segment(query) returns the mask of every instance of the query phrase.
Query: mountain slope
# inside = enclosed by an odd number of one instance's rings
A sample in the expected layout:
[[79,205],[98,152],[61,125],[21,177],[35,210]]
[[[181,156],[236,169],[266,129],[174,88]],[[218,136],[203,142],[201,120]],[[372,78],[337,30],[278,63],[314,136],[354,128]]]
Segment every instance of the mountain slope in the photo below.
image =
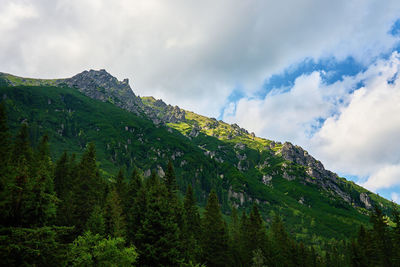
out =
[[21,122],[27,122],[31,128],[32,141],[36,142],[38,136],[46,132],[50,135],[53,152],[57,157],[65,150],[79,154],[88,142],[96,143],[99,159],[106,178],[115,173],[120,166],[130,171],[135,164],[141,168],[147,177],[154,168],[162,177],[169,158],[173,161],[179,178],[178,183],[181,191],[185,190],[188,183],[192,184],[200,203],[204,205],[205,197],[212,188],[216,189],[224,211],[229,213],[231,205],[243,209],[248,209],[257,202],[267,222],[275,211],[283,215],[290,231],[295,234],[298,239],[313,242],[328,238],[346,238],[353,235],[359,224],[368,224],[367,210],[374,204],[379,205],[386,211],[390,210],[390,202],[324,169],[323,165],[301,148],[288,143],[283,144],[257,137],[236,125],[232,125],[171,106],[151,97],[138,98],[132,91],[127,81],[121,82],[103,70],[97,71],[90,70],[68,79],[42,80],[22,78],[6,74],[0,74],[0,96],[6,104],[12,129],[16,131]]

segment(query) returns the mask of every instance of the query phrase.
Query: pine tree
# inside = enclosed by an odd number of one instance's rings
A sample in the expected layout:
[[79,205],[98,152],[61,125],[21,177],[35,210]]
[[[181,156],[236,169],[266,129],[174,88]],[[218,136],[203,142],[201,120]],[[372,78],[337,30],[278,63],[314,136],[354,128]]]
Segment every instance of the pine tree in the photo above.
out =
[[76,185],[74,187],[74,223],[76,227],[77,233],[82,233],[86,223],[92,211],[94,206],[99,205],[104,201],[104,196],[105,184],[101,177],[100,177],[98,168],[96,165],[96,155],[94,143],[90,143],[87,147],[78,166],[77,181]]
[[56,211],[56,204],[57,198],[54,189],[53,164],[51,160],[48,142],[48,136],[44,135],[41,139],[37,150],[35,154],[35,159],[33,164],[34,172],[33,177],[31,177],[33,199],[29,204],[31,216],[30,221],[32,225],[35,221],[37,225],[46,225],[49,221],[54,222]]
[[16,137],[12,148],[10,166],[10,174],[7,178],[7,191],[5,195],[6,197],[2,203],[5,213],[3,218],[6,225],[21,226],[26,226],[30,225],[30,208],[33,198],[32,190],[33,182],[32,175],[33,177],[32,164],[33,153],[29,143],[28,127],[24,123]]
[[370,220],[373,225],[372,234],[374,241],[375,246],[374,253],[378,256],[380,263],[386,266],[392,266],[391,260],[393,257],[392,252],[392,248],[393,248],[388,226],[387,221],[382,212],[382,210],[375,206],[374,211],[370,216]]
[[93,209],[93,210],[87,222],[86,223],[85,231],[89,231],[94,234],[98,234],[101,236],[105,236],[106,229],[104,216],[101,207],[97,204]]
[[7,123],[7,118],[4,104],[2,101],[0,104],[0,169],[0,225],[4,225],[9,224],[12,216],[10,207],[11,203],[11,192],[14,184],[13,177],[11,174],[11,170],[9,160],[11,152],[11,148],[10,135]]
[[270,263],[278,263],[283,264],[280,266],[292,266],[291,261],[291,256],[289,252],[290,243],[290,239],[284,227],[282,220],[279,215],[276,214],[273,219],[271,225],[271,238],[273,243],[272,245],[273,249],[272,254],[270,259]]
[[142,178],[136,166],[133,171],[127,187],[127,195],[124,201],[123,199],[127,226],[127,240],[132,243],[134,243],[134,239],[138,228],[144,215],[147,199],[147,193],[143,186]]
[[257,205],[254,204],[249,216],[246,234],[243,241],[246,249],[249,255],[245,259],[246,262],[250,262],[253,252],[259,248],[262,252],[266,248],[267,244],[266,230],[262,219],[258,209]]
[[185,258],[188,263],[190,261],[195,262],[199,260],[200,252],[199,241],[201,228],[200,217],[191,185],[189,183],[184,200],[183,216],[184,220],[183,234],[182,237],[184,242],[185,254]]
[[219,204],[217,195],[216,195],[215,191],[211,191],[205,209],[204,216],[202,220],[202,229],[203,227],[202,236],[202,258],[204,262],[207,266],[229,266],[228,255],[228,237],[227,232],[226,225],[223,219]]
[[239,217],[237,209],[233,206],[231,216],[231,220],[229,232],[229,244],[230,256],[232,259],[234,266],[243,266],[244,264],[242,253],[242,239],[241,226]]
[[70,158],[65,151],[57,162],[55,168],[54,181],[54,185],[55,191],[59,200],[57,211],[57,225],[73,226],[74,222],[75,200],[75,189],[77,184],[79,184],[77,175],[78,169],[74,153]]
[[125,237],[126,233],[126,224],[125,217],[123,213],[123,209],[120,197],[115,186],[109,193],[107,197],[105,210],[106,216],[105,215],[106,229],[108,234],[113,237]]
[[[144,213],[140,212],[139,217],[140,224],[135,236],[135,243],[141,256],[139,259],[139,265],[144,266],[176,266],[182,263],[182,256],[180,251],[179,228],[174,215],[173,207],[170,206],[169,199],[169,194],[164,182],[162,184],[154,172],[146,182],[145,190],[140,190],[138,195],[140,208],[142,210],[143,206],[142,200],[146,202]],[[144,191],[147,193],[143,199]]]
[[400,213],[399,209],[397,205],[393,203],[392,205],[392,209],[393,221],[395,224],[395,226],[393,230],[393,240],[394,248],[393,246],[394,252],[393,250],[394,258],[393,265],[395,266],[399,266],[400,264]]
[[175,173],[172,162],[170,159],[167,166],[167,169],[165,175],[165,182],[168,192],[172,195],[176,193],[177,189],[177,185]]
[[3,183],[5,179],[4,175],[6,175],[6,169],[8,166],[9,158],[11,150],[10,143],[11,145],[10,139],[10,135],[7,123],[7,118],[4,104],[2,101],[0,104],[0,159],[0,190],[3,190],[4,186]]
[[127,186],[125,179],[124,174],[122,170],[123,169],[120,169],[115,180],[115,187],[119,196],[121,199],[125,199],[126,198],[127,190]]

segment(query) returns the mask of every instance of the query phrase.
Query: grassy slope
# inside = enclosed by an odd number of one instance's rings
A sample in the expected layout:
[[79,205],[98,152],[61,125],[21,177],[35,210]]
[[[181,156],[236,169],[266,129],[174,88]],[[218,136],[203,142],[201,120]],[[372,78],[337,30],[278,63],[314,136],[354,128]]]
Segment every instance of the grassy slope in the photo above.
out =
[[[305,185],[297,181],[288,181],[276,175],[271,186],[266,186],[260,182],[263,174],[274,169],[278,171],[285,162],[263,148],[272,141],[252,137],[248,135],[236,137],[232,139],[224,138],[231,129],[228,124],[222,124],[220,128],[201,133],[195,138],[189,139],[180,133],[186,133],[193,127],[193,123],[207,124],[211,119],[188,112],[189,124],[169,125],[177,129],[172,131],[165,127],[156,127],[151,121],[138,117],[111,104],[93,100],[70,88],[38,86],[7,87],[3,85],[0,89],[0,96],[6,102],[11,129],[15,132],[23,120],[29,123],[34,141],[45,132],[50,135],[53,154],[57,157],[65,150],[79,154],[87,142],[95,142],[97,149],[99,162],[106,175],[115,174],[119,166],[130,170],[134,163],[144,170],[165,167],[168,159],[175,155],[174,163],[178,176],[180,189],[184,190],[189,182],[193,184],[200,202],[204,204],[205,197],[211,188],[216,188],[225,211],[229,211],[228,192],[230,188],[237,192],[245,192],[253,200],[257,200],[266,220],[270,220],[272,212],[278,212],[283,215],[290,231],[296,234],[297,238],[307,241],[330,238],[345,238],[354,234],[359,224],[369,222],[367,217],[339,199],[333,199],[330,195],[311,185]],[[248,171],[240,172],[234,167],[238,162],[234,145],[241,141],[247,145],[243,152],[248,156],[250,167]],[[254,168],[257,164],[267,159],[271,166],[265,169]],[[246,201],[241,207],[249,210],[253,202],[246,196]],[[217,152],[213,159],[204,154],[205,150]],[[301,196],[305,199],[304,205],[297,202]],[[292,166],[293,171],[303,171],[297,166]],[[225,158],[224,162],[215,161],[215,158]],[[238,203],[239,199],[232,201]]]

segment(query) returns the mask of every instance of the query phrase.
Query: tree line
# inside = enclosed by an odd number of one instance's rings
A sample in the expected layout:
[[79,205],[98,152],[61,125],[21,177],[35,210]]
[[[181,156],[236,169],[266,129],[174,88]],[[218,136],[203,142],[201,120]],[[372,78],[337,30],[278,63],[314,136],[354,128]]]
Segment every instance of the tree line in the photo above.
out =
[[184,195],[178,192],[173,163],[169,160],[164,177],[160,177],[153,171],[149,178],[144,178],[140,169],[136,168],[127,177],[121,169],[111,180],[103,178],[96,161],[96,152],[94,144],[88,144],[81,158],[64,152],[56,162],[51,161],[48,136],[43,136],[36,147],[30,146],[28,126],[23,123],[16,137],[10,135],[4,106],[0,103],[0,251],[1,265],[16,266],[225,266],[400,266],[400,218],[398,210],[394,208],[392,226],[389,226],[387,218],[377,206],[371,216],[371,226],[368,230],[362,226],[357,237],[352,240],[332,242],[321,247],[296,242],[285,229],[283,219],[276,213],[267,225],[255,204],[249,213],[233,208],[229,216],[222,213],[217,194],[213,190],[209,193],[206,206],[202,208],[198,206],[192,187],[188,186]]

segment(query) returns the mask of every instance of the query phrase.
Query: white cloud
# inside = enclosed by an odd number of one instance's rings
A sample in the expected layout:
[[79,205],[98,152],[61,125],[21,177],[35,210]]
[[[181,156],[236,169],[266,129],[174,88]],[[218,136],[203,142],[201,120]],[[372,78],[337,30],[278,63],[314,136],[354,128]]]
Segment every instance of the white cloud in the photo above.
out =
[[395,37],[388,35],[388,30],[399,14],[400,6],[397,0],[386,1],[384,5],[375,1],[227,1],[185,1],[179,0],[167,1],[145,0],[140,1],[114,0],[95,1],[91,0],[39,0],[35,1],[21,0],[2,0],[6,6],[13,4],[34,9],[37,16],[26,20],[7,15],[14,13],[3,9],[14,28],[0,44],[0,70],[25,76],[42,77],[66,77],[88,68],[105,68],[120,78],[128,77],[134,84],[134,90],[141,95],[152,95],[163,98],[168,102],[182,106],[210,116],[216,116],[232,90],[239,84],[247,91],[257,90],[268,76],[307,57],[316,58],[328,56],[343,58],[351,55],[367,64],[379,54],[390,50],[397,41]]
[[398,165],[389,165],[378,168],[376,172],[373,172],[366,182],[361,184],[364,187],[372,191],[376,191],[378,189],[386,188],[390,188],[394,186],[400,185],[400,164]]
[[391,196],[392,201],[393,201],[399,204],[400,202],[400,194],[396,193],[397,192],[393,192],[392,191]]
[[8,2],[3,6],[0,12],[0,33],[5,34],[17,27],[23,20],[37,17],[38,15],[33,5],[29,4],[25,4],[12,2]]
[[400,185],[400,144],[397,139],[400,134],[400,88],[399,72],[400,68],[400,55],[396,52],[387,60],[381,60],[372,66],[364,73],[358,75],[355,79],[365,82],[365,86],[356,91],[352,94],[348,105],[342,106],[340,110],[340,115],[328,118],[320,129],[311,140],[311,148],[315,153],[329,168],[342,173],[346,173],[369,178],[361,184],[369,189],[374,191],[384,188]]
[[[290,141],[305,147],[313,155],[324,163],[328,169],[361,177],[368,177],[363,181],[358,181],[364,186],[373,191],[400,185],[400,144],[398,140],[400,133],[400,71],[400,55],[395,51],[388,60],[379,60],[371,66],[364,72],[352,77],[346,77],[341,81],[328,85],[323,83],[319,72],[301,76],[296,79],[293,87],[272,91],[263,99],[241,99],[236,105],[236,113],[223,115],[228,122],[236,122],[259,135],[275,140]],[[364,87],[354,90],[360,82],[364,83]],[[325,120],[321,126],[319,119]]]
[[357,82],[354,78],[348,77],[343,80],[331,85],[324,84],[321,78],[321,72],[316,71],[310,74],[299,76],[295,81],[292,88],[281,88],[273,90],[262,99],[243,98],[236,103],[236,113],[228,112],[224,112],[223,119],[230,123],[237,122],[242,126],[253,131],[258,135],[274,140],[292,141],[307,147],[311,136],[318,130],[321,125],[321,120],[328,118],[338,109],[338,105],[343,105],[348,102],[348,97],[347,93],[352,90]]

